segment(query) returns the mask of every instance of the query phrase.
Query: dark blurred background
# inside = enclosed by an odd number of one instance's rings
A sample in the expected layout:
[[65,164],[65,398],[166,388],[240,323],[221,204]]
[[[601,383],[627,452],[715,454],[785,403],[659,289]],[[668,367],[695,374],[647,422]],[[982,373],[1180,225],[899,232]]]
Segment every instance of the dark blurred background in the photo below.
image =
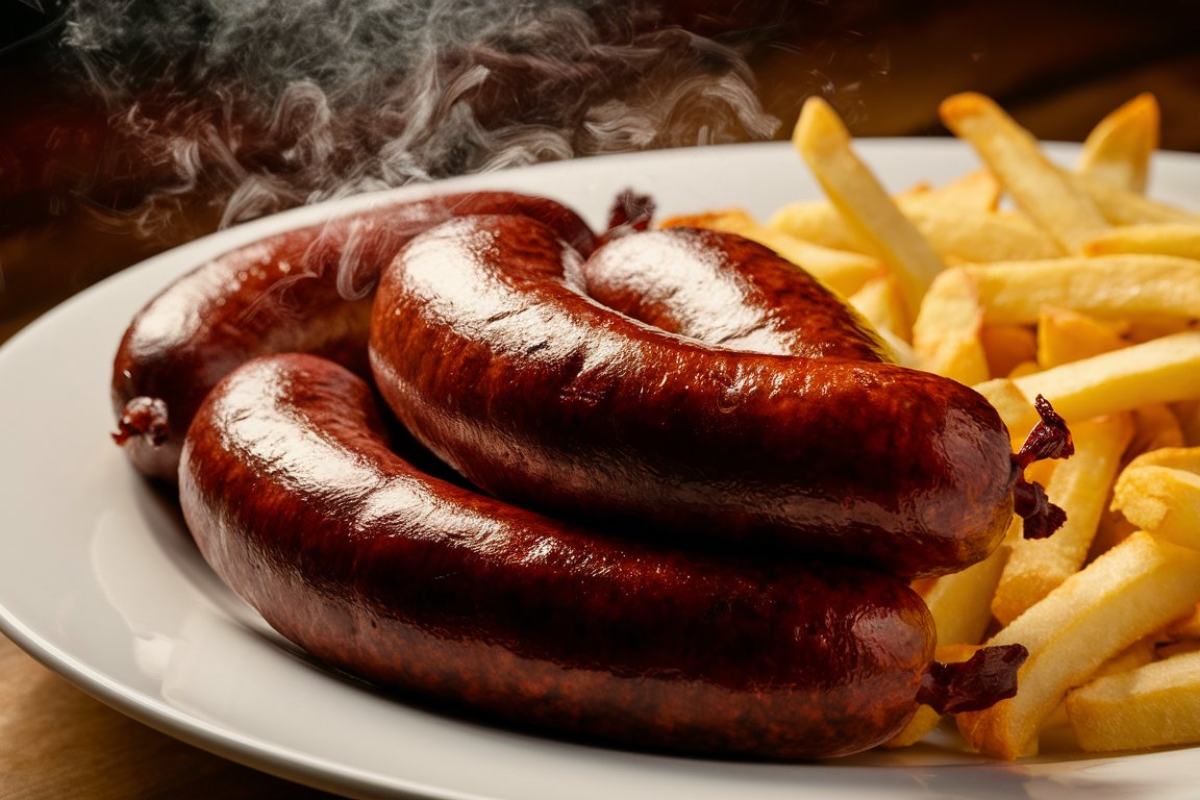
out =
[[1041,138],[1080,140],[1103,114],[1141,91],[1153,91],[1164,108],[1163,147],[1200,152],[1200,4],[1181,0],[1110,2],[1008,0],[1004,3],[870,0],[777,2],[529,0],[502,3],[461,0],[247,3],[188,0],[0,0],[0,340],[75,291],[160,250],[228,225],[295,205],[354,192],[502,166],[620,151],[787,137],[805,97],[816,92],[829,98],[858,136],[945,136],[935,116],[938,100],[969,88],[991,94]]

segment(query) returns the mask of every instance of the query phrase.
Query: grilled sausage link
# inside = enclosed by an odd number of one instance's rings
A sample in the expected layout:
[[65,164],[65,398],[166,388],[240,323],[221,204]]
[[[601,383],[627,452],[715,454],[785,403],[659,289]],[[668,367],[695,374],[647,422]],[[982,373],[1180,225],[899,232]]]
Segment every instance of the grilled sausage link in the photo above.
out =
[[310,355],[277,355],[254,360],[222,380],[201,406],[187,436],[181,464],[180,495],[186,519],[204,556],[220,576],[285,636],[332,666],[379,684],[474,708],[507,720],[590,736],[674,750],[791,758],[829,757],[860,751],[889,738],[913,714],[934,647],[932,621],[921,599],[895,578],[859,568],[762,562],[681,552],[574,527],[429,477],[388,448],[369,386],[339,366]]
[[668,229],[625,236],[606,243],[582,263],[580,275],[583,292],[602,304],[658,328],[731,349],[814,358],[844,358],[875,362],[894,361],[888,348],[866,320],[816,279],[761,245],[739,236],[697,228],[673,227]]
[[477,216],[449,222],[411,241],[382,277],[371,324],[370,366],[391,409],[422,443],[482,489],[516,504],[563,514],[580,513],[621,522],[638,519],[699,544],[854,560],[907,578],[953,572],[985,557],[998,543],[1012,514],[1012,488],[1017,475],[1004,425],[983,396],[953,381],[891,364],[844,358],[810,358],[735,351],[664,332],[606,308],[581,292],[580,256],[549,229],[530,218]]
[[260,354],[294,351],[319,353],[367,375],[366,342],[373,292],[380,270],[411,237],[453,217],[484,213],[520,214],[541,220],[582,252],[589,252],[596,242],[592,231],[574,212],[551,200],[505,192],[474,192],[407,201],[273,236],[235,250],[201,266],[168,287],[137,315],[125,334],[115,358],[111,394],[119,432],[116,437],[134,463],[148,476],[172,484],[176,479],[180,446],[196,407],[218,380],[239,364]]

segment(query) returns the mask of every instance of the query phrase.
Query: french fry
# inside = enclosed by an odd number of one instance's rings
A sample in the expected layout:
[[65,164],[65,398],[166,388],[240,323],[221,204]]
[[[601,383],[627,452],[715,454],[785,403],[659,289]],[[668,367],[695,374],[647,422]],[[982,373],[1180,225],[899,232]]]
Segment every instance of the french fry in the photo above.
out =
[[1152,93],[1143,93],[1114,110],[1096,125],[1085,140],[1076,169],[1078,173],[1105,181],[1131,192],[1144,193],[1152,154],[1158,148],[1161,115],[1158,101]]
[[1118,413],[1151,403],[1168,403],[1200,396],[1200,330],[1172,335],[1014,379],[1011,383],[1028,399],[1040,394],[1046,397],[1069,424],[1095,417]]
[[843,297],[850,297],[869,281],[886,273],[886,266],[877,259],[854,252],[839,250],[812,243],[757,223],[747,212],[739,209],[728,210],[688,216],[677,216],[663,221],[660,227],[686,226],[703,228],[738,234],[770,248],[784,258],[808,272]]
[[1109,224],[1120,226],[1153,223],[1170,223],[1175,222],[1196,223],[1200,218],[1194,213],[1152,200],[1138,193],[1121,188],[1104,179],[1099,179],[1086,175],[1079,175],[1063,170],[1063,177],[1079,192],[1085,195]]
[[1066,512],[1066,523],[1049,538],[1034,540],[1018,539],[1010,544],[1011,551],[991,603],[991,611],[1001,624],[1007,625],[1060,585],[1083,566],[1106,504],[1109,490],[1119,469],[1121,457],[1133,434],[1133,423],[1126,414],[1082,422],[1072,427],[1076,454],[1056,467],[1047,489],[1048,498]]
[[897,207],[874,175],[853,152],[848,131],[828,103],[816,96],[806,99],[792,138],[794,146],[808,164],[833,205],[852,228],[869,240],[874,248],[891,268],[904,296],[909,319],[915,318],[922,298],[934,278],[945,266],[929,244]]
[[1054,239],[1023,216],[981,211],[975,209],[930,203],[901,202],[900,208],[943,261],[955,260],[982,263],[1000,261],[1045,259],[1061,256],[1064,252]]
[[1109,225],[1086,192],[1082,191],[1042,154],[1036,139],[1019,125],[990,98],[976,93],[963,93],[946,98],[939,107],[942,120],[953,133],[970,144],[1008,191],[1017,205],[1056,240],[1066,253],[1079,253],[1084,245]]
[[1184,326],[1200,311],[1200,262],[1177,257],[1150,255],[1122,255],[1091,258],[1080,257],[956,267],[947,271],[963,270],[975,288],[988,323],[1035,324],[1045,306],[1067,308],[1103,319],[1123,320],[1148,319],[1177,321]]
[[1125,672],[1106,676],[1069,693],[1066,700],[1067,712],[1079,744],[1086,751],[1123,751],[1200,742],[1200,650],[1178,655]]
[[1113,507],[1134,525],[1175,543],[1200,549],[1200,448],[1164,448],[1137,456],[1121,473],[1114,488]]
[[979,169],[965,174],[941,186],[935,187],[919,196],[905,199],[911,202],[901,202],[901,207],[907,212],[911,211],[921,204],[933,203],[941,207],[950,207],[983,212],[994,212],[998,208],[1002,192],[1002,186],[993,174],[985,169]]
[[1172,409],[1179,421],[1183,438],[1183,444],[1187,446],[1200,446],[1200,399],[1188,401],[1172,404]]
[[1080,360],[1122,348],[1128,343],[1120,336],[1120,329],[1127,326],[1114,325],[1069,309],[1044,306],[1039,314],[1037,329],[1037,362],[1045,369]]
[[1023,644],[1029,651],[1029,657],[1018,673],[1018,694],[985,710],[958,714],[956,723],[967,742],[987,756],[1011,760],[1027,753],[1034,744],[1040,724],[1052,713],[1071,687],[1083,684],[1106,661],[1141,639],[1189,612],[1200,599],[1200,552],[1169,543],[1140,531],[1074,575],[989,640],[988,645]]
[[805,201],[788,204],[776,210],[767,220],[767,227],[787,234],[796,238],[833,249],[870,254],[872,244],[864,237],[851,229],[836,208],[827,201]]
[[980,338],[984,317],[984,313],[976,283],[964,268],[954,268],[939,275],[921,305],[912,329],[913,348],[923,369],[969,384],[982,382],[990,377],[986,353]]
[[1021,366],[1034,360],[1037,352],[1037,341],[1034,331],[1026,326],[1002,324],[998,325],[983,325],[980,334],[981,343],[984,349],[990,374],[997,377],[1009,375]]
[[1125,459],[1128,461],[1142,454],[1165,448],[1182,448],[1185,444],[1183,432],[1178,420],[1166,404],[1147,404],[1133,409],[1134,435],[1127,449]]
[[849,303],[857,310],[879,331],[886,331],[896,337],[905,338],[911,335],[908,325],[906,308],[898,286],[890,275],[882,275],[868,281],[849,298]]
[[1096,256],[1129,253],[1158,254],[1200,259],[1200,223],[1149,223],[1115,227],[1086,242],[1082,251],[1087,255]]

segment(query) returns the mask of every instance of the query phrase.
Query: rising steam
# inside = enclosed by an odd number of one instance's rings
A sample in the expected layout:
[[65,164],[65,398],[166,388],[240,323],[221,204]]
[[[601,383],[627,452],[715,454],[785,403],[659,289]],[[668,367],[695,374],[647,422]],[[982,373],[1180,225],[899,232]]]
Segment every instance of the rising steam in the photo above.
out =
[[771,137],[779,123],[762,110],[742,51],[662,23],[659,13],[640,0],[613,3],[596,0],[178,0],[79,0],[70,15],[65,41],[70,54],[102,96],[121,134],[155,178],[149,198],[131,215],[140,231],[150,234],[200,198],[221,208],[221,227],[304,203],[448,176],[576,156]]

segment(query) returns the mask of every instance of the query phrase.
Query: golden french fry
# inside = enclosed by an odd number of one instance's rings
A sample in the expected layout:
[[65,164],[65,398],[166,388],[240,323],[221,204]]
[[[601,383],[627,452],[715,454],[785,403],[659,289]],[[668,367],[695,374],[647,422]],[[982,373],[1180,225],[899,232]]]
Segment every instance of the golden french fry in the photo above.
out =
[[992,612],[1001,624],[1008,624],[1082,568],[1106,505],[1109,490],[1118,472],[1122,455],[1133,434],[1133,423],[1126,414],[1081,422],[1072,428],[1076,451],[1074,455],[1056,467],[1047,489],[1048,498],[1065,511],[1067,516],[1065,524],[1049,538],[1037,540],[1018,539],[1010,544],[1011,551],[991,604]]
[[1046,306],[1040,311],[1037,329],[1037,360],[1043,369],[1057,366],[1119,349],[1128,343],[1120,335],[1121,328],[1128,326],[1115,325],[1069,309]]
[[807,163],[832,203],[852,229],[865,236],[890,267],[903,292],[909,319],[914,318],[927,288],[944,265],[930,245],[898,208],[875,176],[853,152],[848,131],[836,113],[823,99],[814,96],[805,101],[792,138],[794,146]]
[[745,210],[730,209],[696,215],[672,217],[662,222],[660,227],[686,226],[703,228],[738,234],[770,248],[784,258],[808,272],[843,297],[850,297],[869,281],[886,273],[886,266],[876,258],[852,252],[834,249],[802,240],[783,232],[759,224]]
[[1066,700],[1066,708],[1080,746],[1086,751],[1120,751],[1200,742],[1200,651],[1177,655],[1122,673],[1105,676],[1069,693]]
[[1118,413],[1151,403],[1168,403],[1200,396],[1200,331],[1190,331],[1138,344],[1015,379],[1011,382],[1028,400],[1043,394],[1070,424],[1094,417]]
[[1143,93],[1124,104],[1106,116],[1086,137],[1076,169],[1078,173],[1103,180],[1131,192],[1144,193],[1152,154],[1158,147],[1161,115],[1157,100],[1152,93]]
[[1000,261],[1045,259],[1061,256],[1065,253],[1054,239],[1024,217],[1016,215],[981,211],[967,207],[959,207],[928,202],[923,197],[921,203],[901,202],[901,209],[942,259],[982,263]]
[[[1200,261],[1175,257],[1152,255],[1119,255],[1092,258],[1074,257],[1048,260],[954,267],[946,272],[964,271],[973,285],[985,312],[985,320],[990,323],[1035,324],[1044,307],[1067,308],[1103,319],[1174,321],[1185,327],[1200,311]],[[938,281],[954,279],[940,275],[930,291],[937,292]]]
[[1170,223],[1175,222],[1194,223],[1200,220],[1200,216],[1185,210],[1150,199],[1138,193],[1121,188],[1106,180],[1062,170],[1063,177],[1079,192],[1087,196],[1108,224],[1121,226],[1151,223]]
[[849,303],[879,331],[886,331],[897,337],[907,338],[911,335],[908,325],[906,308],[898,286],[891,275],[882,275],[868,281],[849,298]]
[[[931,202],[943,207],[953,207],[993,213],[998,208],[1002,192],[1002,185],[991,172],[985,169],[979,169],[965,174],[941,186],[935,187],[919,197],[911,198],[914,203]],[[907,211],[912,209],[903,202],[902,207]]]
[[1114,227],[1090,240],[1084,245],[1083,252],[1091,256],[1131,253],[1170,255],[1200,260],[1200,221],[1193,223],[1147,223]]
[[834,249],[872,255],[871,244],[867,239],[850,228],[836,208],[828,201],[803,201],[789,204],[778,209],[767,219],[767,227],[782,232],[799,239]]
[[980,337],[984,316],[984,311],[975,282],[964,268],[955,268],[942,273],[925,296],[912,329],[913,348],[923,369],[969,384],[982,382],[990,377],[986,353]]
[[1115,484],[1112,506],[1133,524],[1158,536],[1178,544],[1200,549],[1200,447],[1190,448],[1164,448],[1143,454],[1134,459],[1121,473]]
[[988,641],[989,645],[1023,644],[1029,651],[1029,658],[1019,671],[1017,695],[982,711],[958,714],[958,728],[968,743],[987,756],[1012,760],[1029,751],[1041,725],[1074,686],[1082,685],[1104,663],[1128,647],[1190,611],[1200,599],[1200,552],[1157,539],[1148,533],[1138,532],[1075,574]]
[[980,330],[980,340],[985,352],[990,374],[994,376],[1006,376],[1034,360],[1037,349],[1037,341],[1034,331],[1027,326],[1013,325],[985,325]]
[[968,92],[951,96],[942,102],[940,110],[942,120],[955,135],[969,143],[1006,188],[1017,205],[1056,240],[1066,253],[1081,252],[1082,245],[1109,226],[1086,192],[1082,191],[1043,155],[1036,139],[989,98],[980,94]]

